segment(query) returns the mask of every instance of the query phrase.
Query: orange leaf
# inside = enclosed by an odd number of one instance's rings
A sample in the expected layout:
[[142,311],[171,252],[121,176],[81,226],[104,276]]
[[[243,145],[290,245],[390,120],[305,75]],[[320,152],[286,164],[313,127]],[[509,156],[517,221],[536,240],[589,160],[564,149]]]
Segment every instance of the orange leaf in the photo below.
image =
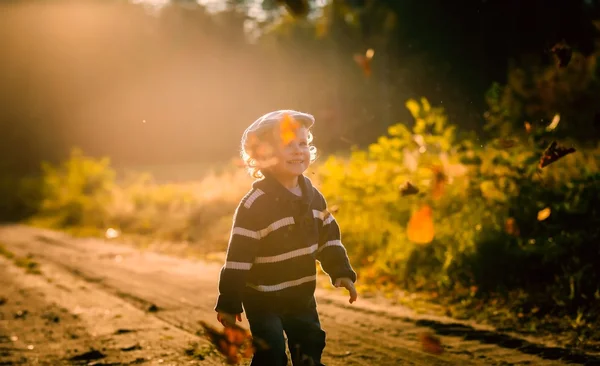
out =
[[428,244],[434,239],[434,228],[432,216],[432,210],[430,206],[424,205],[412,215],[408,223],[407,230],[407,236],[410,241],[420,244]]
[[538,212],[537,217],[538,221],[542,221],[547,219],[550,215],[551,213],[551,209],[548,207],[546,207]]
[[295,139],[297,130],[301,125],[292,117],[288,114],[285,114],[282,119],[280,125],[280,137],[283,145],[287,145],[290,142]]
[[374,53],[374,49],[368,49],[364,55],[362,54],[356,54],[353,56],[354,60],[362,69],[365,75],[365,76],[369,77],[371,74],[371,61],[373,57]]
[[521,234],[514,218],[510,217],[509,219],[508,217],[505,223],[505,231],[510,235],[518,237]]

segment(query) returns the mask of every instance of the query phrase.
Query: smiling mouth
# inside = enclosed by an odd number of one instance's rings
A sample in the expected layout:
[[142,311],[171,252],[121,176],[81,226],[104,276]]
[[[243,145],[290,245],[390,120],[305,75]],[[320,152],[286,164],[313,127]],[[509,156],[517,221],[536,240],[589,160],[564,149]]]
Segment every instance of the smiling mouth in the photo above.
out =
[[287,161],[287,163],[292,164],[301,164],[305,161],[303,160],[289,160],[291,161]]

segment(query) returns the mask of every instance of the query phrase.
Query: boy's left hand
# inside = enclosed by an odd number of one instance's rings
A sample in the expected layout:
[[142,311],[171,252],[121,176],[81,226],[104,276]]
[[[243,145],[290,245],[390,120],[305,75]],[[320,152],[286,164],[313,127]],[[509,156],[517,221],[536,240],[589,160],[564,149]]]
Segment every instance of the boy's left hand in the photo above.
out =
[[352,303],[357,300],[358,295],[355,287],[354,284],[350,278],[338,278],[335,282],[335,287],[343,287],[345,288],[349,291],[350,295],[349,303],[353,304]]

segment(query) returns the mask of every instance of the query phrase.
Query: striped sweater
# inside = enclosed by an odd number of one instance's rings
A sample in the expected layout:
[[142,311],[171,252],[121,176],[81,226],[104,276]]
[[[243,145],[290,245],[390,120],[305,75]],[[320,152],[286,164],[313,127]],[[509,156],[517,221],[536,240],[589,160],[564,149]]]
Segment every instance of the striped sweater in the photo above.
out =
[[299,177],[299,184],[302,190],[302,197],[297,196],[284,187],[273,177],[266,175],[264,179],[254,182],[251,189],[241,201],[236,210],[225,263],[221,270],[219,284],[219,294],[215,310],[233,314],[242,313],[242,305],[258,304],[261,308],[275,307],[284,309],[308,303],[313,299],[316,286],[316,259],[320,262],[323,269],[330,277],[333,284],[338,278],[347,277],[356,282],[356,274],[350,265],[346,251],[341,242],[340,229],[334,217],[326,211],[327,204],[321,193],[313,186],[308,178],[303,175]]

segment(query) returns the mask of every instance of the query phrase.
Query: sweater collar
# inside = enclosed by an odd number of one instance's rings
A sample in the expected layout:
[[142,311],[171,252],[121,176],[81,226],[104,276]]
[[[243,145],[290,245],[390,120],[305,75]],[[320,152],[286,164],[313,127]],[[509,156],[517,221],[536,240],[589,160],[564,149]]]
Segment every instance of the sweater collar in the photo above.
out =
[[297,201],[302,201],[308,204],[312,202],[314,196],[314,192],[312,183],[308,177],[301,175],[298,178],[298,183],[302,192],[302,196],[300,197],[291,192],[278,181],[274,176],[269,173],[263,173],[264,178],[253,183],[253,187],[260,189],[266,193],[269,193],[274,195],[280,199],[294,202]]

